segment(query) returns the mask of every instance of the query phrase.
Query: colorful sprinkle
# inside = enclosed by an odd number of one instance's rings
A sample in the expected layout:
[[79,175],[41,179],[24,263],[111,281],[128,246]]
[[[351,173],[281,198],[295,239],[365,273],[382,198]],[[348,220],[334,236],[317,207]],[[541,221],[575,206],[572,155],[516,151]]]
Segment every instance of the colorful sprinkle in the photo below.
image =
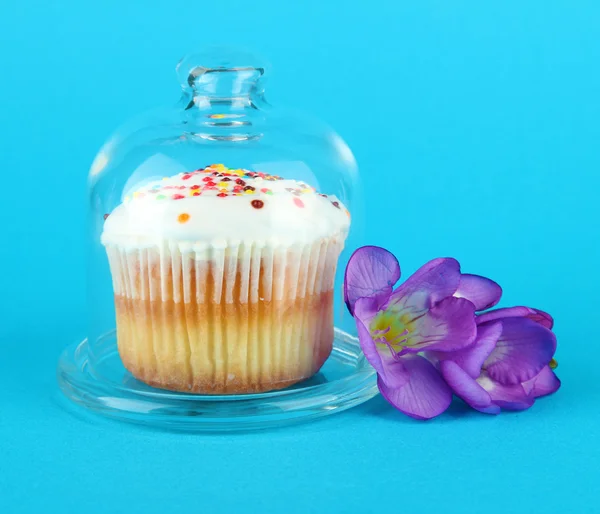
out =
[[264,206],[264,202],[261,200],[256,199],[251,202],[252,207],[257,208],[255,209],[260,209]]
[[333,205],[337,208],[339,209],[340,207],[339,202],[335,201],[333,201],[332,204]]
[[103,217],[105,221],[109,216],[108,212],[106,215],[105,213]]
[[[212,164],[205,167],[192,171],[180,173],[175,177],[164,177],[168,182],[155,183],[126,197],[125,202],[151,196],[158,200],[171,199],[176,200],[204,195],[221,197],[247,195],[277,195],[283,186],[277,187],[276,181],[285,180],[281,177],[260,171],[254,171],[242,168],[230,169],[221,164]],[[284,189],[293,195],[292,199],[298,208],[304,208],[306,200],[301,196],[313,194],[320,194],[315,189],[303,182],[299,182],[292,186]],[[262,200],[252,200],[251,204],[256,208],[262,208],[264,204],[264,196]],[[337,209],[344,207],[338,202],[332,202]],[[268,186],[260,181],[270,181],[275,183]],[[187,186],[181,181],[189,181]],[[320,195],[326,198],[328,195]]]
[[185,223],[190,220],[190,215],[187,213],[183,213],[179,215],[177,219],[179,223]]

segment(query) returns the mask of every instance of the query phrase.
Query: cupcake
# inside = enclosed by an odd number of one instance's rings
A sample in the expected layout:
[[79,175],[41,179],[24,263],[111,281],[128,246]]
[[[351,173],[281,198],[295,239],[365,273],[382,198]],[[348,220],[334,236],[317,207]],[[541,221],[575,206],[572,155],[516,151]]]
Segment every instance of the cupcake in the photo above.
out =
[[336,265],[349,229],[350,217],[344,205],[335,197],[318,193],[307,184],[263,173],[212,165],[206,168],[149,183],[128,197],[105,219],[102,240],[107,252],[114,287],[118,349],[124,365],[137,379],[156,387],[177,391],[211,394],[251,393],[283,388],[316,374],[330,354],[333,340],[333,293]]

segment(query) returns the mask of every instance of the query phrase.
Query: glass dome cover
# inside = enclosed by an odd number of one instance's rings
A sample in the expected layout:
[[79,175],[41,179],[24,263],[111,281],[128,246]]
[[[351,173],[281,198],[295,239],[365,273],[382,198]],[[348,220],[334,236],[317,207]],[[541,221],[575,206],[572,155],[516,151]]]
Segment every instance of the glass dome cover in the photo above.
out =
[[218,49],[190,55],[180,61],[177,67],[183,97],[175,108],[158,110],[122,127],[101,149],[90,169],[89,314],[87,367],[99,370],[116,345],[123,365],[140,382],[163,390],[204,395],[244,395],[282,389],[315,376],[330,355],[335,338],[349,339],[353,324],[342,303],[342,276],[348,257],[361,241],[362,204],[356,166],[351,151],[338,135],[318,120],[272,108],[264,98],[265,66],[246,52]]

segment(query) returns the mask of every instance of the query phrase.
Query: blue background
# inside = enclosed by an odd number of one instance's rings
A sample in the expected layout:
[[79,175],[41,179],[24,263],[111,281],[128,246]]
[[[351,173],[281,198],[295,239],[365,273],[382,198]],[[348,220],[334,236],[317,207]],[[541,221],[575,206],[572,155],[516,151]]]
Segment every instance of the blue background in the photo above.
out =
[[[26,1],[4,0],[0,6],[0,88],[2,189],[0,267],[3,271],[0,311],[0,513],[58,512],[371,512],[384,507],[391,512],[600,512],[600,394],[598,386],[598,309],[600,117],[600,3],[592,1],[389,1],[307,0],[289,3],[272,0],[199,2],[106,0],[91,3],[78,0]],[[447,255],[459,258],[465,270],[493,277],[505,287],[504,305],[525,304],[545,309],[555,315],[561,390],[526,412],[489,417],[456,406],[433,422],[415,422],[390,409],[380,398],[323,421],[277,431],[237,435],[199,436],[158,432],[68,412],[58,399],[54,367],[61,348],[83,336],[85,199],[87,170],[98,148],[118,124],[136,113],[177,99],[178,87],[173,70],[181,55],[210,43],[246,45],[267,56],[274,68],[268,91],[271,102],[310,110],[336,127],[354,151],[364,176],[369,202],[370,242],[387,246],[399,256],[405,275],[430,258]]]

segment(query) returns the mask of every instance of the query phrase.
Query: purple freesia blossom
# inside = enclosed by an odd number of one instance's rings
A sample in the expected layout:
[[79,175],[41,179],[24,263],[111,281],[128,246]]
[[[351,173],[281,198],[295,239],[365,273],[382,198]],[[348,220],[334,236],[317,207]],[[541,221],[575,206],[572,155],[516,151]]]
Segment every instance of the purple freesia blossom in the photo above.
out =
[[358,249],[351,257],[346,270],[344,286],[344,300],[356,322],[360,344],[365,356],[377,372],[379,392],[397,409],[416,419],[428,419],[436,416],[448,409],[453,393],[481,412],[496,413],[502,409],[527,409],[536,398],[556,391],[561,384],[550,367],[557,340],[551,330],[554,320],[545,312],[525,307],[517,307],[481,312],[496,305],[502,294],[500,286],[486,277],[461,273],[459,263],[451,258],[434,259],[422,267],[398,287],[393,289],[400,276],[400,267],[396,258],[384,248],[368,246]]
[[560,382],[550,367],[556,346],[556,338],[552,331],[553,321],[550,315],[542,311],[525,307],[514,307],[486,312],[477,317],[478,335],[475,344],[460,353],[442,356],[439,366],[444,378],[456,394],[472,407],[480,411],[494,414],[500,412],[501,408],[509,410],[522,410],[530,407],[537,397],[553,393],[560,387]]
[[367,246],[358,249],[349,260],[345,276],[345,302],[355,318],[361,347],[365,356],[378,373],[378,386],[383,396],[394,406],[409,416],[419,419],[429,419],[445,411],[452,400],[452,391],[432,362],[424,356],[424,352],[434,352],[438,355],[460,351],[474,344],[477,334],[475,309],[496,305],[502,291],[493,281],[473,275],[461,275],[459,263],[451,258],[435,259],[426,264],[397,288],[392,288],[401,275],[397,259],[389,252],[379,247]]

